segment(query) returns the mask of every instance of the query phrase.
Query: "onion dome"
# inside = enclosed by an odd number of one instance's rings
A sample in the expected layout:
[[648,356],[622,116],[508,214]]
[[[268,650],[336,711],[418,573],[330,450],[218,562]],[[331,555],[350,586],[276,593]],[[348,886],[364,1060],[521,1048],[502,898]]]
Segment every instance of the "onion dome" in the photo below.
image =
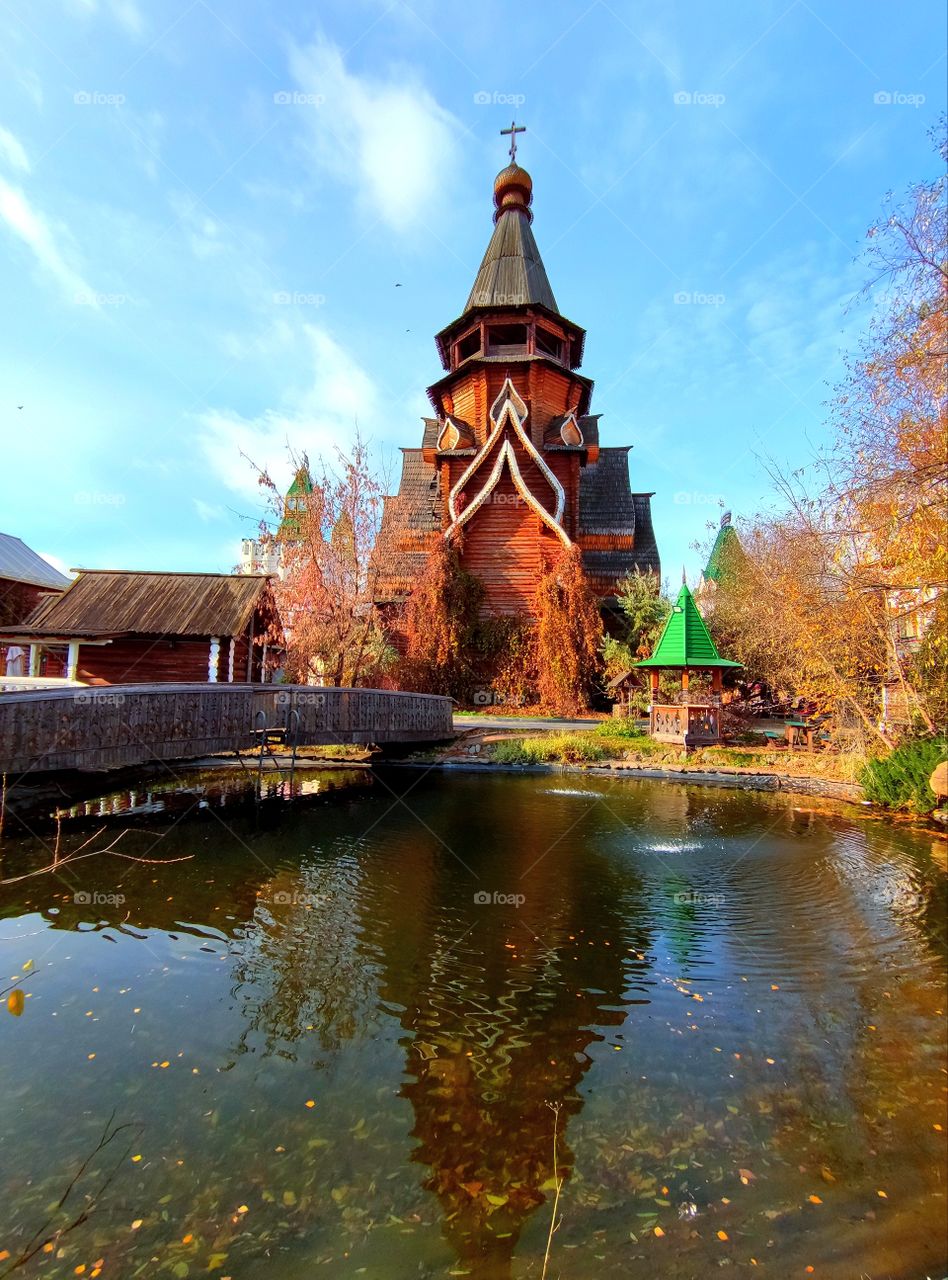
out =
[[522,213],[528,221],[532,221],[532,213],[529,207],[532,202],[532,179],[528,172],[513,161],[496,176],[494,183],[495,223],[507,210]]

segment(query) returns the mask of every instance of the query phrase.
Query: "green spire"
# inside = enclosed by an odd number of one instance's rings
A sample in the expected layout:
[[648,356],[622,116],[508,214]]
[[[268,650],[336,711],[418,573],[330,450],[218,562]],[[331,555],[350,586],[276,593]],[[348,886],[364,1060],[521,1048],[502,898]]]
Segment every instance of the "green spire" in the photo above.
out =
[[745,557],[737,532],[731,523],[731,512],[724,512],[717,535],[702,576],[705,581],[712,581],[718,584],[733,578]]
[[737,668],[743,664],[721,658],[687,585],[683,584],[652,656],[633,665],[637,667],[674,668]]

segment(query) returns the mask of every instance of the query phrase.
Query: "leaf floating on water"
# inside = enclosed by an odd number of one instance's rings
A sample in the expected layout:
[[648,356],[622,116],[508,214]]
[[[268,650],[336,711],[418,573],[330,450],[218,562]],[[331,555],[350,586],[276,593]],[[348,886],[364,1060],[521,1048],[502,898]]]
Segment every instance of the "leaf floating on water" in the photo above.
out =
[[23,964],[22,969],[23,972],[29,972],[33,968],[34,962],[32,958]]
[[720,1230],[716,1233],[718,1240],[723,1241],[728,1241],[729,1238],[727,1232]]
[[827,1183],[833,1183],[837,1180],[828,1166],[824,1165],[820,1167],[820,1177]]
[[739,1168],[738,1173],[742,1182],[746,1185],[755,1180],[755,1174],[748,1169],[743,1168]]
[[488,1203],[496,1207],[500,1207],[508,1202],[509,1197],[505,1194],[500,1195],[491,1193],[488,1193],[484,1196]]
[[[292,1207],[296,1205],[297,1201],[297,1197],[295,1192],[291,1190],[284,1190],[282,1197],[283,1204],[287,1207]],[[334,1201],[336,1199],[336,1190],[334,1189],[332,1193]]]
[[659,1238],[664,1237],[665,1233],[663,1229],[659,1226],[655,1226],[653,1229],[654,1235]]
[[228,1256],[225,1251],[220,1253],[215,1253],[210,1255],[208,1262],[207,1270],[211,1271],[222,1268]]
[[25,1000],[24,992],[19,988],[17,988],[9,994],[7,1001],[7,1007],[10,1014],[17,1017],[21,1016],[24,1010]]
[[810,1194],[807,1198],[811,1204],[818,1205],[823,1203],[822,1199],[818,1196],[814,1194]]

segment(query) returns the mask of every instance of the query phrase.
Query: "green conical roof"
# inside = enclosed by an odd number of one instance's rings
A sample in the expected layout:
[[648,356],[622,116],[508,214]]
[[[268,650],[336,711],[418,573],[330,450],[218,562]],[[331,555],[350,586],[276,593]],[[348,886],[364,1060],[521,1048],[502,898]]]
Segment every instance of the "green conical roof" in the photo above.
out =
[[730,522],[729,512],[722,522],[703,574],[705,580],[717,583],[733,577],[745,557],[737,532]]
[[651,658],[634,663],[635,667],[670,668],[736,668],[743,665],[720,657],[692,595],[687,585],[683,584]]

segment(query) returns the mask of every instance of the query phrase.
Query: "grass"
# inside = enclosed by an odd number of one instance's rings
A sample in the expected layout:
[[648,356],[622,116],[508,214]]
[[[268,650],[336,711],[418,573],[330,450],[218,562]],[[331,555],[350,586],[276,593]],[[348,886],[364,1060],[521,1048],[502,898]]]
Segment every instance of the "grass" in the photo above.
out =
[[786,773],[852,782],[859,774],[863,760],[828,752],[791,752],[764,746],[756,748],[724,745],[702,748],[687,753],[682,746],[655,741],[632,720],[608,720],[590,730],[552,733],[506,740],[493,744],[483,757],[499,764],[526,765],[554,763],[565,764],[595,763],[610,760],[673,768],[690,767],[696,770],[722,768],[755,770],[766,773]]
[[929,779],[937,764],[948,758],[948,743],[945,738],[909,741],[899,746],[887,756],[869,761],[863,769],[861,778],[868,799],[887,808],[912,811],[922,815],[929,813],[936,807],[936,798],[929,785]]

